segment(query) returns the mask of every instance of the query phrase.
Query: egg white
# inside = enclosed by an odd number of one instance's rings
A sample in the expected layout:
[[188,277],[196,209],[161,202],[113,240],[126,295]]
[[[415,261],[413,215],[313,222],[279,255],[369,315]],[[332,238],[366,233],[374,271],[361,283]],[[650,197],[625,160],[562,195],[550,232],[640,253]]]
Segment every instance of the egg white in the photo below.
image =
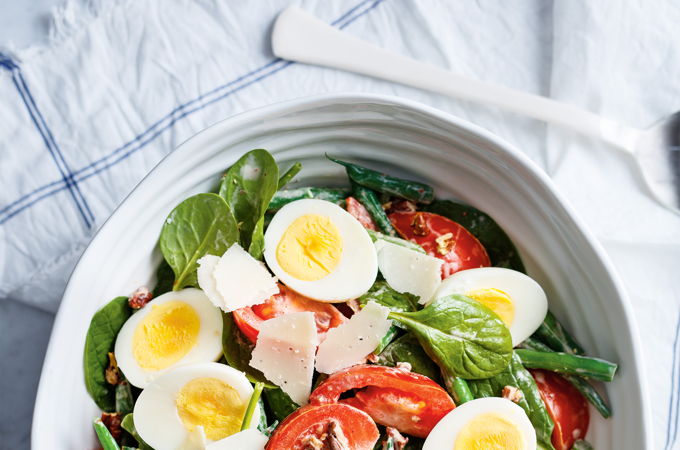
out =
[[453,449],[459,433],[473,419],[481,414],[492,413],[498,414],[513,423],[524,437],[528,450],[536,450],[536,437],[535,430],[525,412],[521,407],[509,400],[498,397],[487,397],[473,400],[458,406],[441,419],[429,434],[423,446],[423,450],[440,450],[445,448]]
[[[330,302],[340,302],[356,298],[367,292],[375,280],[378,271],[377,256],[372,240],[361,224],[351,215],[342,208],[330,202],[316,199],[304,199],[289,203],[275,214],[265,233],[265,245],[264,256],[268,266],[281,282],[302,295],[319,301]],[[339,263],[330,274],[318,280],[306,281],[298,279],[287,273],[280,265],[277,259],[277,247],[288,227],[300,216],[314,214],[328,217],[338,230],[342,240],[342,251]]]
[[[148,444],[157,449],[186,449],[190,447],[192,442],[199,442],[203,440],[208,443],[214,442],[202,436],[196,437],[197,432],[191,433],[184,427],[176,408],[176,399],[181,388],[195,378],[209,377],[219,379],[234,388],[240,397],[242,402],[247,404],[253,393],[253,388],[244,373],[224,364],[208,362],[178,367],[165,373],[147,386],[138,397],[133,413],[135,427],[141,438]],[[260,414],[259,405],[257,405],[249,428],[256,428]]]
[[505,268],[491,267],[485,267],[460,271],[451,275],[444,280],[433,297],[438,298],[453,294],[462,294],[479,289],[499,289],[509,296],[515,308],[515,314],[513,322],[509,329],[512,336],[513,346],[517,346],[535,332],[546,316],[548,309],[548,304],[546,294],[538,283],[528,276],[520,272]]
[[[219,309],[215,307],[200,289],[188,288],[179,291],[169,292],[154,299],[129,318],[122,327],[117,337],[114,351],[118,365],[129,382],[136,387],[144,388],[157,377],[177,366],[192,363],[215,361],[222,356],[222,317]],[[166,368],[159,370],[149,370],[140,366],[133,354],[133,340],[135,332],[138,326],[151,311],[154,306],[176,300],[181,301],[193,307],[199,318],[200,327],[195,345],[185,356],[176,363]]]

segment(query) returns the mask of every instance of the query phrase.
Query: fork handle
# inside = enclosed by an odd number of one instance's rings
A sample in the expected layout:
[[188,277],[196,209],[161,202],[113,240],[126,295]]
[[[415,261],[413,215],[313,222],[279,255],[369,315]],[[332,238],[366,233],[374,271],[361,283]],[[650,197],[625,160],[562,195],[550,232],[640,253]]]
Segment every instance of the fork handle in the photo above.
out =
[[632,152],[639,130],[626,127],[581,108],[544,97],[465,77],[441,68],[390,52],[341,31],[329,25],[295,6],[291,6],[279,15],[275,23],[272,36],[273,53],[283,59],[344,70],[395,82],[461,99],[495,106],[540,120],[570,128],[580,133],[600,139],[623,150]]

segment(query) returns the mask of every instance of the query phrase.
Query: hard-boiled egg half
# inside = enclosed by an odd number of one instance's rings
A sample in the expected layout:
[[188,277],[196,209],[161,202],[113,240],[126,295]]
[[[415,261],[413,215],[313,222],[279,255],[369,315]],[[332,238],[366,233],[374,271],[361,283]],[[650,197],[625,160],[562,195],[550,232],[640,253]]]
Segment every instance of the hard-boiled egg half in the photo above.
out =
[[377,260],[375,248],[367,232],[357,220],[342,208],[331,202],[314,199],[304,199],[289,203],[275,214],[265,234],[265,247],[264,256],[268,266],[279,279],[290,288],[305,296],[319,301],[338,302],[356,298],[368,291],[377,276]]
[[489,397],[472,400],[457,407],[441,419],[429,434],[423,446],[423,450],[439,450],[443,449],[462,450],[536,450],[536,434],[531,422],[522,408],[509,400],[497,397]]
[[[143,390],[135,404],[133,413],[135,427],[141,438],[148,444],[157,449],[204,449],[206,444],[222,440],[239,432],[248,403],[253,392],[253,388],[244,373],[226,365],[218,363],[203,363],[178,367],[164,374],[151,383]],[[258,425],[259,404],[253,415],[255,419],[251,421],[250,428],[254,428]]]
[[178,365],[214,361],[221,356],[222,317],[220,311],[212,304],[201,290],[189,288],[178,291],[166,293],[152,300],[127,320],[118,334],[114,351],[118,365],[131,384],[140,388],[146,387],[150,382],[161,374]]
[[513,347],[517,345],[533,334],[543,321],[548,309],[547,297],[540,285],[531,278],[520,272],[509,269],[492,267],[465,270],[455,273],[444,280],[435,294],[435,299],[452,294],[463,294],[476,300],[493,310],[508,327],[512,336]]

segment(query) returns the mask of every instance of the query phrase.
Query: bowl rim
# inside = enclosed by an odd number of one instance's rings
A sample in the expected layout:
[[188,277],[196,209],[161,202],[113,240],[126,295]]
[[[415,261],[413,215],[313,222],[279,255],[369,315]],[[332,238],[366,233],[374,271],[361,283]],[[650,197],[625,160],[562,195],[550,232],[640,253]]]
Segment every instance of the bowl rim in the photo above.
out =
[[278,102],[251,109],[223,119],[192,135],[163,157],[120,202],[98,229],[78,259],[68,279],[52,328],[42,367],[35,399],[31,430],[31,446],[35,448],[40,431],[36,425],[40,418],[38,406],[48,401],[48,395],[43,378],[47,377],[45,368],[51,365],[54,353],[54,339],[66,325],[68,305],[73,301],[71,282],[79,270],[81,262],[91,250],[94,242],[107,232],[110,220],[136,191],[144,187],[147,180],[169,156],[201,140],[215,138],[231,129],[265,116],[280,116],[294,111],[305,110],[338,104],[350,104],[373,103],[406,109],[450,124],[490,142],[528,170],[540,184],[543,189],[553,197],[563,216],[570,219],[599,259],[608,276],[622,309],[633,347],[631,352],[639,382],[642,402],[641,406],[643,439],[647,448],[653,448],[651,429],[651,413],[646,376],[642,360],[642,347],[638,328],[634,318],[632,306],[622,281],[604,248],[547,174],[532,160],[511,143],[480,126],[452,114],[414,100],[391,95],[349,92],[312,95]]

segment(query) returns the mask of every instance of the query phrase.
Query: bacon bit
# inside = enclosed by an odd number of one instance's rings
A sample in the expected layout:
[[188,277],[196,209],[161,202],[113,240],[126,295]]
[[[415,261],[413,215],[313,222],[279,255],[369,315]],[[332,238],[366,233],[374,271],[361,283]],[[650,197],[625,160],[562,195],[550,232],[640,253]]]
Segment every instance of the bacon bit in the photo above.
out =
[[129,306],[133,309],[140,309],[152,300],[153,296],[149,289],[143,286],[139,288],[129,297],[128,302]]
[[401,200],[391,201],[387,202],[382,205],[383,208],[388,214],[394,212],[412,212],[416,211],[416,204],[408,200]]
[[108,352],[109,364],[105,371],[105,378],[107,382],[112,385],[117,385],[121,381],[120,370],[119,370],[115,356],[113,352]]
[[392,438],[393,447],[390,447],[396,450],[403,450],[408,442],[410,440],[401,434],[396,428],[390,427],[386,427],[386,432],[387,436],[383,442],[383,450],[389,450],[389,438]]
[[396,367],[399,371],[400,370],[407,372],[410,372],[412,369],[412,367],[410,363],[406,362],[398,362],[396,363]]
[[449,232],[440,236],[435,239],[437,246],[437,252],[443,256],[448,254],[452,250],[454,242],[453,237],[453,233]]
[[419,236],[427,236],[430,232],[429,228],[426,222],[424,215],[420,213],[416,213],[413,218],[411,225],[414,235]]
[[355,313],[359,312],[361,308],[360,305],[359,301],[356,299],[351,299],[346,302],[346,305]]
[[377,363],[379,360],[378,356],[374,353],[370,353],[366,358],[367,361],[373,363]]
[[[349,442],[347,438],[336,420],[331,420],[328,424],[326,431],[318,437],[313,434],[304,438],[302,444],[303,450],[350,450]],[[318,432],[322,430],[317,430]]]
[[111,434],[114,439],[119,442],[121,435],[122,431],[121,426],[121,422],[122,418],[120,413],[109,413],[103,412],[101,418],[102,422],[107,428]]
[[505,386],[502,391],[502,397],[515,403],[522,399],[523,394],[519,388],[512,386]]

